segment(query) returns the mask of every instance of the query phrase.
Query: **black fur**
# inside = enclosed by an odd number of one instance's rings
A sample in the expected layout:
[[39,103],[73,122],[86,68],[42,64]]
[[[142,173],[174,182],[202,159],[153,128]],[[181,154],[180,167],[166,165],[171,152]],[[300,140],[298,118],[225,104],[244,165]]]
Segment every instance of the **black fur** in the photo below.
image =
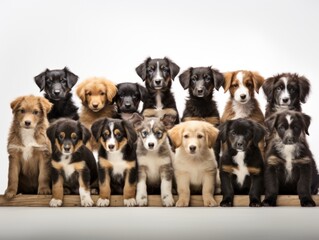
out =
[[[279,112],[272,115],[266,119],[266,124],[271,135],[270,141],[266,148],[265,167],[265,199],[262,204],[265,206],[276,206],[277,194],[298,194],[300,199],[301,206],[315,206],[315,202],[311,199],[311,194],[317,194],[319,181],[317,167],[306,140],[306,136],[310,123],[310,118],[308,115],[295,111],[288,111]],[[287,161],[289,162],[286,154],[291,154],[292,163],[290,176],[286,167]]]
[[[263,159],[258,146],[259,141],[265,136],[265,130],[261,125],[253,121],[239,118],[235,120],[230,120],[220,125],[219,130],[220,128],[219,138],[223,142],[227,142],[227,151],[224,152],[220,160],[220,170],[221,188],[223,196],[223,199],[220,205],[224,207],[228,207],[233,206],[233,202],[234,194],[249,194],[250,200],[249,206],[256,207],[261,206],[260,198],[263,191]],[[249,172],[249,169],[254,169],[258,171],[250,171],[243,181],[242,185],[238,183],[236,174],[228,169],[233,169],[239,166],[235,159],[236,154],[242,154],[239,152],[244,152],[244,159],[243,161]]]
[[44,90],[45,94],[43,95],[54,105],[48,115],[49,122],[52,122],[57,119],[65,117],[70,118],[74,120],[78,120],[79,116],[77,112],[78,108],[75,105],[72,100],[72,93],[70,92],[72,88],[76,83],[79,77],[73,73],[66,67],[64,69],[58,70],[51,70],[47,69],[43,72],[35,77],[34,78],[35,82],[40,89],[40,91]]

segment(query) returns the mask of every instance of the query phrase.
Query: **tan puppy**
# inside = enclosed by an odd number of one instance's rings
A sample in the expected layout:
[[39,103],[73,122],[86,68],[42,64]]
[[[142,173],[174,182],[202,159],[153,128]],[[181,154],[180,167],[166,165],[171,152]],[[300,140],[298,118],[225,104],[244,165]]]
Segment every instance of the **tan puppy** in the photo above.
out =
[[49,124],[47,119],[47,115],[53,105],[46,99],[42,97],[31,96],[20,96],[11,103],[12,112],[14,116],[9,135],[8,142],[9,163],[8,186],[5,192],[5,196],[9,199],[14,197],[17,193],[34,194],[51,194],[50,183],[50,154],[51,152],[50,143],[46,135],[46,130]]
[[201,191],[204,203],[204,206],[217,206],[217,204],[213,197],[215,189],[216,176],[217,172],[217,164],[214,153],[213,146],[215,144],[218,134],[218,130],[209,123],[201,121],[188,121],[177,125],[167,132],[175,148],[175,156],[173,160],[173,164],[179,198],[175,205],[178,207],[184,207],[189,206],[190,198],[190,194]]
[[[92,124],[98,119],[102,117],[107,117],[112,118],[116,113],[115,108],[112,102],[117,92],[116,85],[112,82],[106,79],[102,78],[93,77],[85,80],[78,85],[76,92],[78,96],[82,102],[82,107],[80,115],[80,121],[86,128],[91,129]],[[88,147],[91,149],[97,149],[97,144],[92,136]]]

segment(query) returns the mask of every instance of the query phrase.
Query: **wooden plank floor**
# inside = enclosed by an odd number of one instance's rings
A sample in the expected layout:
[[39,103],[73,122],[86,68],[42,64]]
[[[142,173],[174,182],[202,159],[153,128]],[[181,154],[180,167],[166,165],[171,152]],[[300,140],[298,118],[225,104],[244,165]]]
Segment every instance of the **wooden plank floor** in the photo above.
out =
[[[0,206],[21,207],[48,207],[52,195],[18,195],[11,200],[7,200],[3,195],[0,195]],[[282,195],[278,196],[277,205],[280,206],[300,206],[299,199],[297,195]],[[80,207],[80,199],[78,195],[65,195],[63,205],[65,207]],[[249,203],[249,199],[247,195],[241,196],[237,195],[234,199],[234,206],[239,207],[247,207]],[[162,207],[160,195],[148,195],[148,202],[150,207]],[[123,207],[123,198],[120,194],[111,196],[111,200],[110,207]],[[191,201],[190,206],[195,207],[203,207],[203,203],[202,198],[199,194],[191,196]],[[215,198],[219,205],[222,199],[222,195],[216,195]],[[319,195],[316,195],[312,197],[319,207]],[[92,199],[96,202],[98,198],[98,195],[92,195]],[[179,198],[174,195],[175,201]]]

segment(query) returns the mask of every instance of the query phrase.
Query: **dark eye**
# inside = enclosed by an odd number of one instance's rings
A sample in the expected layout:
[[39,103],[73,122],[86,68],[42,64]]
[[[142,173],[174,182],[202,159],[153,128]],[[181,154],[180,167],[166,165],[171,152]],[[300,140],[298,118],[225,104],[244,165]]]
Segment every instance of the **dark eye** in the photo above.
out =
[[300,128],[298,126],[294,126],[293,129],[295,132],[299,131]]
[[153,74],[153,69],[148,69],[148,74],[151,74],[149,75]]
[[253,86],[252,83],[249,82],[246,84],[247,88],[251,88]]
[[142,131],[141,134],[142,138],[146,138],[148,134],[148,132],[146,131]]
[[71,137],[73,141],[77,140],[77,135],[71,135]]
[[189,135],[185,134],[187,135],[184,135],[184,137],[185,139],[189,138]]
[[67,83],[66,79],[62,79],[64,80],[61,80],[61,84],[65,86]]
[[238,84],[234,84],[230,87],[235,88],[239,87],[238,86]]
[[64,134],[59,134],[59,139],[62,141],[64,138]]
[[286,130],[284,126],[280,126],[278,129],[280,130],[278,131],[285,131]]
[[91,92],[87,92],[86,94],[87,96],[91,96],[92,95]]
[[25,112],[25,110],[23,109],[21,109],[19,110],[21,114],[24,114]]
[[155,134],[157,138],[161,138],[163,135],[162,131],[157,131]]
[[39,111],[38,110],[34,110],[33,113],[34,115],[38,115],[39,113]]
[[295,88],[291,88],[290,91],[290,93],[293,93],[297,90]]
[[196,82],[197,78],[196,74],[195,76],[194,74],[191,78],[192,81],[195,82]]
[[46,83],[49,87],[50,86],[52,85],[52,81],[49,79],[47,79]]
[[103,138],[106,139],[107,139],[109,134],[106,132],[105,131],[102,135]]
[[236,135],[236,132],[235,131],[231,131],[231,135],[234,136]]
[[105,95],[105,92],[101,92],[100,95],[103,96]]
[[205,76],[204,78],[206,82],[209,82],[211,80],[210,76]]
[[163,70],[163,72],[168,73],[169,71],[170,70],[166,67],[164,67]]
[[197,136],[198,139],[202,139],[203,137],[203,135],[199,134]]
[[276,88],[276,91],[280,92],[282,89],[280,86]]
[[116,132],[114,136],[116,136],[114,137],[118,139],[122,137],[122,134],[120,132],[117,132],[117,134]]

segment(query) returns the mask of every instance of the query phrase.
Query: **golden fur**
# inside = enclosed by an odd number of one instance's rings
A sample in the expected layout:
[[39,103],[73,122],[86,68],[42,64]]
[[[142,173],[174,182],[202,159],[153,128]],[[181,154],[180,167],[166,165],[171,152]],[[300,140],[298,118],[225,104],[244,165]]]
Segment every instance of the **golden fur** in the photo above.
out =
[[[217,204],[213,197],[215,188],[217,169],[217,164],[213,148],[212,148],[216,141],[218,134],[218,130],[212,125],[206,122],[200,121],[186,121],[175,126],[170,130],[168,132],[169,136],[175,148],[175,155],[173,159],[173,164],[179,198],[175,206],[181,207],[189,205],[191,191],[201,191],[204,203],[204,206],[217,206]],[[191,152],[190,147],[196,147],[195,152]]]
[[[79,84],[76,90],[77,95],[81,99],[82,103],[82,108],[80,114],[80,121],[86,128],[91,129],[92,124],[98,119],[102,117],[111,117],[115,116],[115,108],[112,102],[117,92],[116,85],[112,82],[104,78],[93,77],[85,80]],[[88,148],[93,149],[97,149],[97,144],[92,136]],[[94,105],[97,106],[95,109]]]
[[[8,141],[9,164],[8,185],[4,195],[9,199],[14,197],[18,193],[27,193],[50,194],[50,160],[51,146],[46,134],[46,130],[49,124],[46,116],[53,106],[47,99],[30,95],[19,97],[10,103],[14,117],[9,134]],[[29,125],[25,125],[28,121]]]

